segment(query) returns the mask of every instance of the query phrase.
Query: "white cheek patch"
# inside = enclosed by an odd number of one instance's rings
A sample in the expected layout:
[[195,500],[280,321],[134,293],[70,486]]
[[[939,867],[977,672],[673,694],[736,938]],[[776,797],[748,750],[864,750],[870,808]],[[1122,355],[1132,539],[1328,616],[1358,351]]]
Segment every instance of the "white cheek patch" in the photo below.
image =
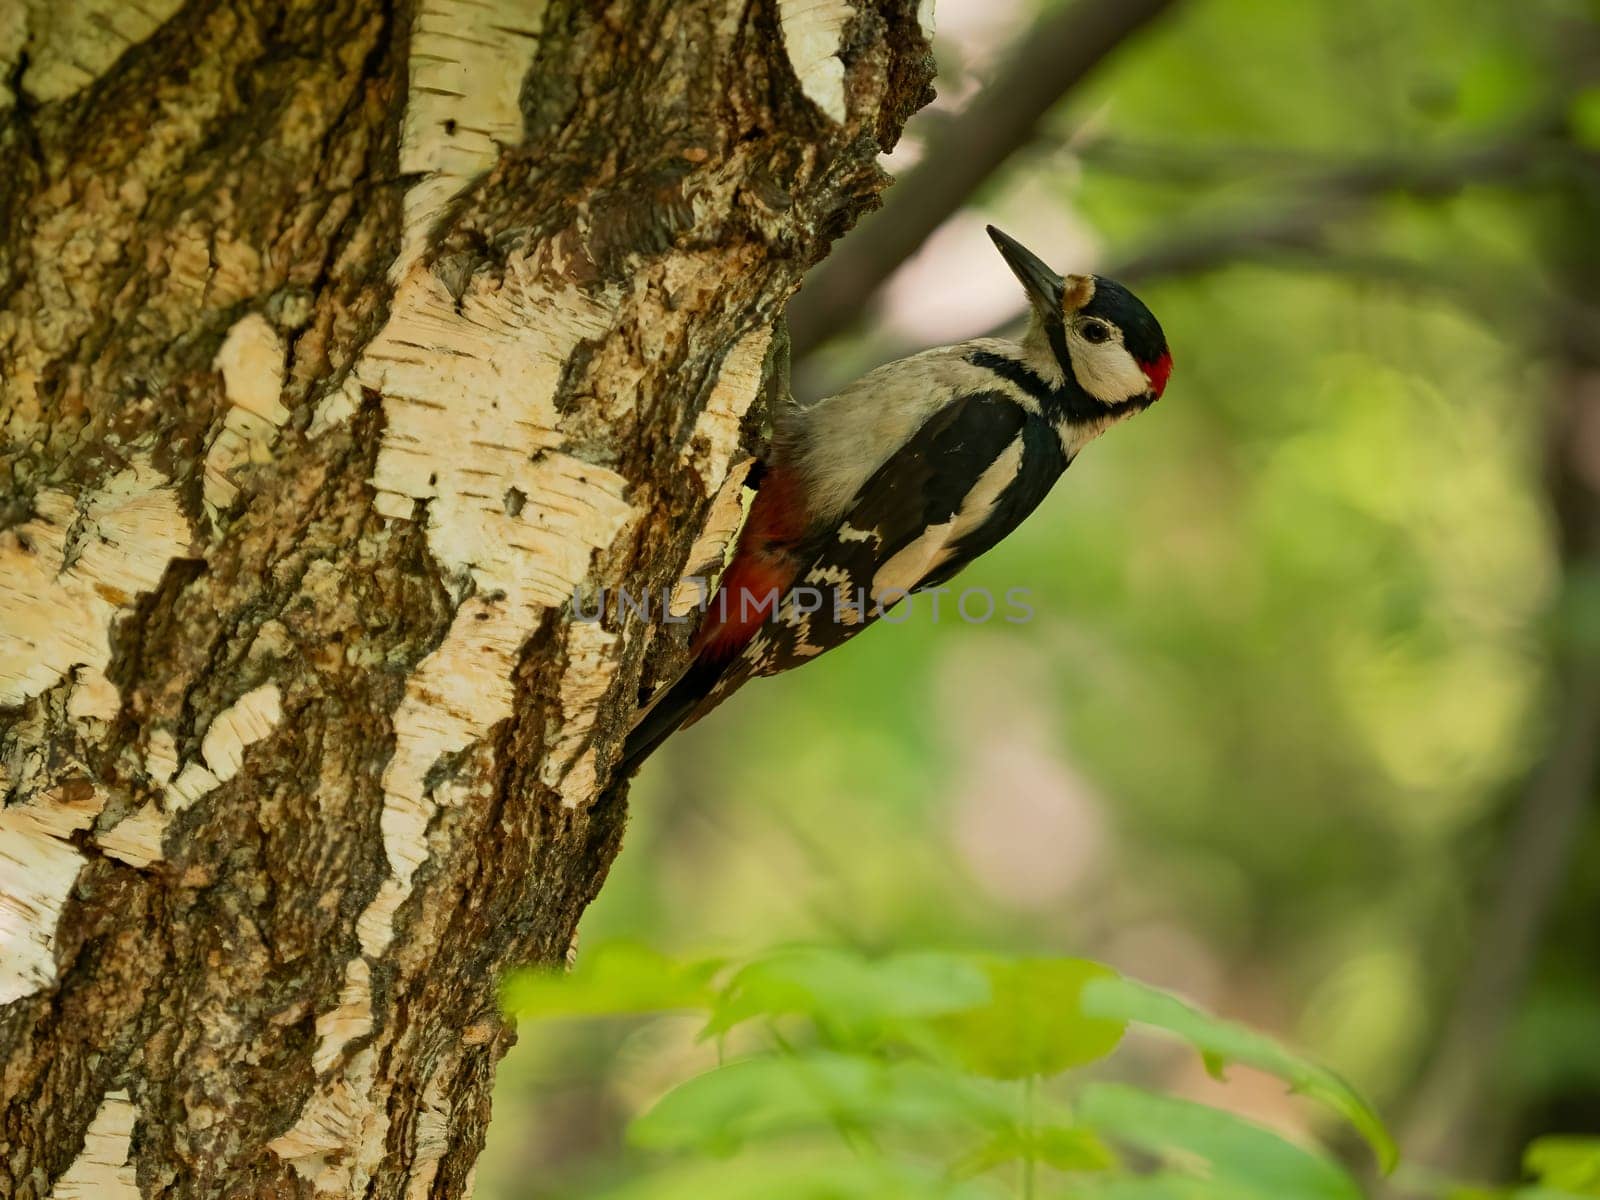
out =
[[1068,329],[1067,337],[1074,376],[1081,387],[1096,399],[1109,405],[1124,402],[1149,390],[1150,382],[1140,365],[1117,339],[1095,345],[1086,341],[1074,330]]

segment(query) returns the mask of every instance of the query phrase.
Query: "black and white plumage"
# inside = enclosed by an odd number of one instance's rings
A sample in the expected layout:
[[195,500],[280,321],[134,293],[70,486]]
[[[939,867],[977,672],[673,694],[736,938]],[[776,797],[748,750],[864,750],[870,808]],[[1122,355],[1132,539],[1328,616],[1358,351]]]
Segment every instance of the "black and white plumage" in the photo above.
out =
[[1121,284],[1096,276],[1059,276],[1013,239],[991,227],[990,234],[1027,291],[1033,312],[1022,340],[984,339],[938,348],[880,367],[835,395],[804,406],[789,400],[774,416],[774,435],[748,522],[694,642],[691,664],[641,711],[628,738],[617,774],[625,774],[674,730],[696,720],[750,678],[778,673],[840,645],[915,591],[941,586],[1021,524],[1089,440],[1158,400],[1171,372],[1171,357],[1161,328],[1147,308]]

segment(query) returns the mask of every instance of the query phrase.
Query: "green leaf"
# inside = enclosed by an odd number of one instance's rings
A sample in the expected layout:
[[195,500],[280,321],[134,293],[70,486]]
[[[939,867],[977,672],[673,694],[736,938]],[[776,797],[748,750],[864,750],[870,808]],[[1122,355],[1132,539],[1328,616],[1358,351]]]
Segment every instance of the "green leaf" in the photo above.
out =
[[1118,1045],[1126,1024],[1120,1019],[1086,1015],[1079,1000],[1090,982],[1114,982],[1117,976],[1107,967],[1082,959],[991,960],[986,967],[992,994],[987,1003],[939,1020],[935,1028],[945,1045],[975,1073],[991,1078],[1010,1079],[1050,1075],[1105,1057]]
[[958,1177],[967,1178],[1031,1156],[1034,1161],[1064,1172],[1093,1172],[1113,1169],[1118,1164],[1115,1155],[1092,1130],[1069,1126],[1049,1126],[1028,1132],[1018,1128],[1008,1129],[989,1140],[954,1166],[951,1173]]
[[854,952],[833,949],[807,948],[783,951],[753,962],[738,972],[725,989],[704,1034],[716,1036],[751,1018],[803,1013],[840,1041],[857,1042],[878,1036],[886,1026],[901,1020],[928,1017],[959,1010],[986,1000],[990,990],[982,970],[964,957],[932,953],[905,953],[871,961]]
[[1077,1107],[1080,1122],[1111,1138],[1165,1159],[1175,1151],[1197,1156],[1210,1166],[1209,1178],[1234,1185],[1266,1200],[1361,1200],[1362,1192],[1354,1180],[1330,1159],[1289,1142],[1266,1129],[1224,1111],[1190,1101],[1155,1095],[1125,1085],[1101,1084],[1086,1089]]
[[715,1153],[731,1152],[748,1140],[804,1130],[830,1127],[866,1131],[888,1126],[943,1130],[973,1128],[1003,1130],[1014,1117],[1014,1099],[1006,1089],[919,1063],[886,1064],[867,1057],[823,1051],[792,1055],[767,1055],[738,1061],[703,1073],[671,1090],[630,1125],[629,1138],[635,1145],[655,1149],[697,1148]]
[[1529,1145],[1524,1154],[1523,1165],[1526,1172],[1542,1186],[1586,1197],[1600,1197],[1600,1137],[1558,1135],[1538,1138]]
[[1600,149],[1600,87],[1590,87],[1579,93],[1572,103],[1569,115],[1572,131],[1577,142],[1585,148],[1591,150]]
[[1435,1197],[1439,1200],[1588,1200],[1582,1193],[1531,1184],[1519,1186],[1493,1185],[1463,1182],[1408,1166],[1396,1173],[1395,1181],[1398,1192],[1408,1197]]
[[1358,1093],[1333,1072],[1287,1050],[1273,1039],[1237,1024],[1202,1013],[1170,993],[1118,977],[1091,981],[1084,989],[1083,1011],[1102,1018],[1141,1024],[1166,1031],[1196,1047],[1214,1072],[1236,1061],[1282,1078],[1293,1090],[1321,1102],[1346,1119],[1368,1141],[1386,1174],[1398,1161],[1397,1147],[1377,1114]]
[[510,976],[502,990],[502,1004],[515,1017],[538,1019],[633,1014],[710,1007],[714,996],[708,984],[722,964],[712,959],[677,961],[631,941],[604,944],[580,958],[571,974],[553,970],[525,970]]
[[1174,1172],[1159,1172],[1143,1176],[1116,1176],[1101,1178],[1088,1178],[1076,1183],[1070,1193],[1072,1200],[1242,1200],[1238,1190],[1220,1183]]
[[701,1160],[655,1173],[603,1194],[602,1200],[1001,1200],[1001,1194],[980,1182],[951,1181],[930,1170],[873,1158],[820,1158],[790,1154],[746,1156],[730,1162]]

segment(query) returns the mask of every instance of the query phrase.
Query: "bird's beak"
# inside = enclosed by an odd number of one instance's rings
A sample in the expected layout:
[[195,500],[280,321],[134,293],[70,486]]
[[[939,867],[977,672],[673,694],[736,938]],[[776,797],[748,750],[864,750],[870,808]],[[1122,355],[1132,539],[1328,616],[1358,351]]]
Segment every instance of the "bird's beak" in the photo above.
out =
[[991,225],[985,228],[1008,265],[1023,285],[1033,306],[1042,318],[1059,317],[1062,310],[1062,300],[1066,281],[1052,270],[1036,255],[1011,236]]

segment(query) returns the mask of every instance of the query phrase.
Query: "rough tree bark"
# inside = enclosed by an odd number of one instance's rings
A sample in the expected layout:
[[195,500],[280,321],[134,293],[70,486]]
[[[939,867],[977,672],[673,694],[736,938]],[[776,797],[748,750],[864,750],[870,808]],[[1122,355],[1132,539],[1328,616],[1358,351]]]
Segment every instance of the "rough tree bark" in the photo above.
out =
[[560,961],[620,842],[622,806],[595,802],[648,658],[672,654],[674,640],[629,610],[596,625],[572,619],[574,589],[675,581],[699,533],[725,524],[781,309],[803,273],[885,184],[874,160],[926,94],[931,63],[915,0],[140,0],[0,0],[0,870],[0,1196],[463,1196],[484,1134],[492,1069],[511,1036],[494,1003],[500,971],[526,960]]

